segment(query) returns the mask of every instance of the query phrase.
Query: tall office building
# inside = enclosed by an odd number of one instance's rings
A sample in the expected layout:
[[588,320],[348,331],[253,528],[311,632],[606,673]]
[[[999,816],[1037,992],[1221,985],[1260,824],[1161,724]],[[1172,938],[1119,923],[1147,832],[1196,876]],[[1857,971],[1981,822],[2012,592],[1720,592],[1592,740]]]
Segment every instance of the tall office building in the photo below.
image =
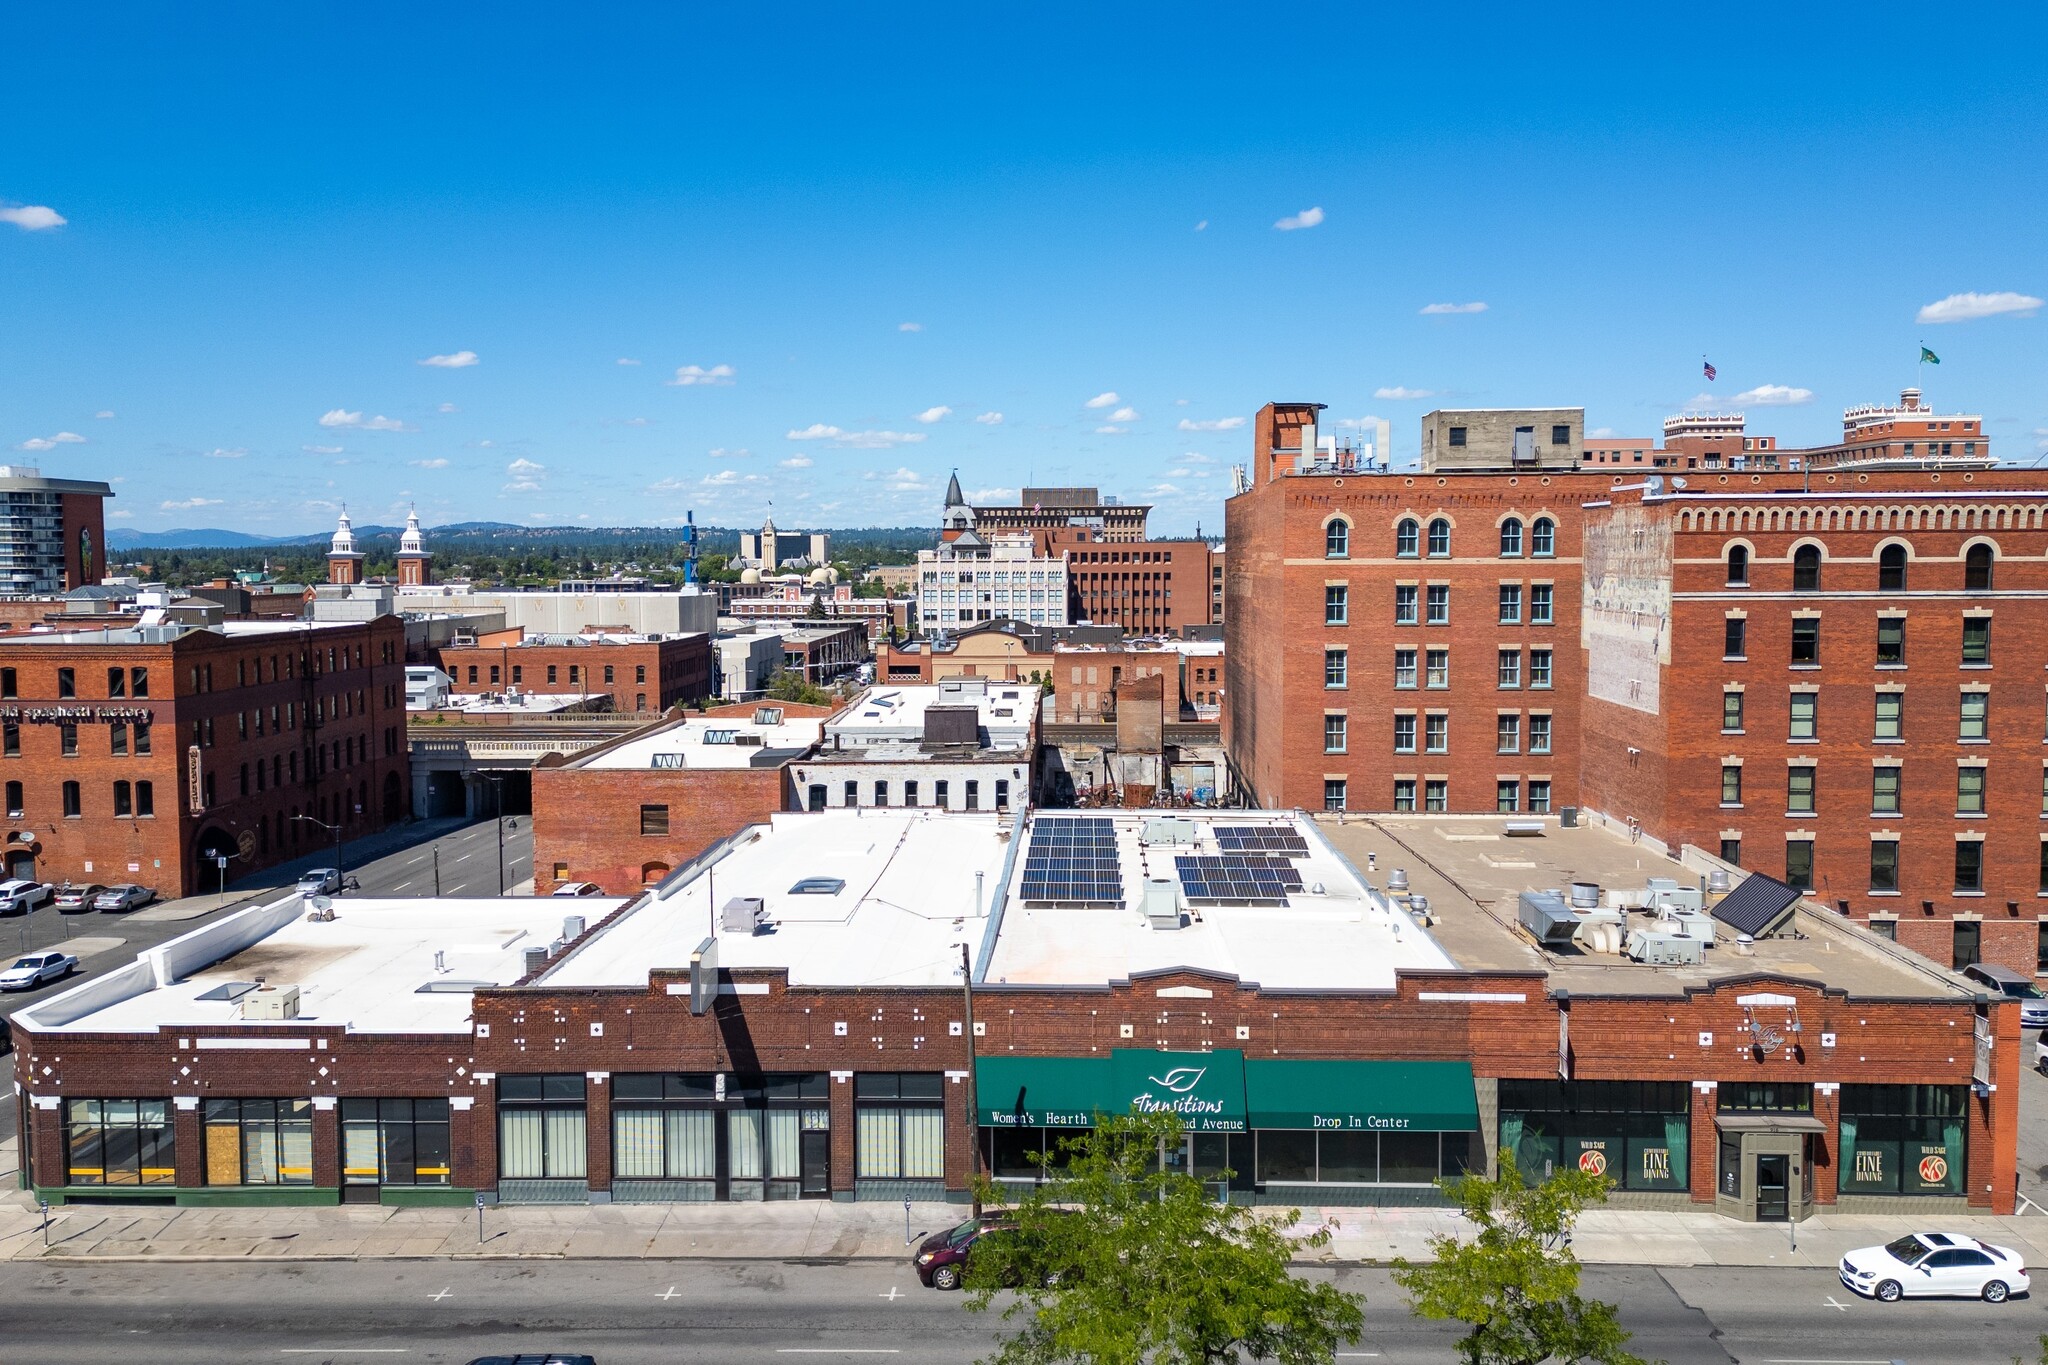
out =
[[45,478],[37,467],[0,464],[0,597],[31,597],[64,592],[99,582],[105,571],[103,500],[114,495],[105,482]]

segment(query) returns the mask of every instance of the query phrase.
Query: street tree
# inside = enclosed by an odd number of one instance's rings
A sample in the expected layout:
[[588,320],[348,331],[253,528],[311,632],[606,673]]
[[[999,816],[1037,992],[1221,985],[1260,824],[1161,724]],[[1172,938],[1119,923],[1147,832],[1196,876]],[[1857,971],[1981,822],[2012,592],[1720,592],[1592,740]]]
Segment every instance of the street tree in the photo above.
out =
[[1436,1234],[1428,1240],[1433,1261],[1419,1264],[1397,1259],[1392,1274],[1420,1316],[1471,1325],[1457,1350],[1465,1365],[1578,1365],[1644,1365],[1640,1358],[1623,1349],[1631,1334],[1619,1325],[1616,1307],[1579,1295],[1580,1265],[1570,1248],[1570,1233],[1584,1207],[1606,1201],[1607,1179],[1571,1166],[1532,1186],[1523,1180],[1511,1149],[1502,1146],[1497,1177],[1471,1175],[1441,1182],[1477,1235]]
[[[1101,1118],[1093,1130],[1067,1141],[1047,1165],[1046,1178],[1015,1205],[992,1213],[1015,1229],[985,1237],[973,1247],[966,1275],[970,1309],[987,1312],[1005,1287],[1017,1290],[1000,1311],[1017,1328],[990,1360],[992,1365],[1215,1365],[1247,1359],[1298,1365],[1331,1361],[1338,1346],[1356,1341],[1363,1327],[1362,1296],[1290,1274],[1294,1254],[1328,1244],[1329,1227],[1298,1236],[1289,1231],[1297,1213],[1217,1203],[1201,1180],[1185,1171],[1161,1169],[1160,1153],[1178,1148],[1185,1132],[1177,1114],[1160,1113]],[[985,1203],[998,1204],[1004,1193],[984,1180],[979,1194]]]

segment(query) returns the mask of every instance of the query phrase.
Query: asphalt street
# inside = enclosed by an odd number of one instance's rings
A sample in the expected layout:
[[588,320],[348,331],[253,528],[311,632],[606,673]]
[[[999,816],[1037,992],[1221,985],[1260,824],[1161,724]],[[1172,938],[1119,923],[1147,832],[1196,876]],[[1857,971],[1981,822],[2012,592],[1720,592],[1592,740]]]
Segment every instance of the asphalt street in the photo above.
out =
[[[1003,1326],[997,1317],[966,1312],[963,1295],[924,1290],[906,1266],[772,1262],[521,1262],[453,1264],[421,1261],[301,1265],[8,1263],[0,1266],[0,1361],[7,1365],[65,1365],[253,1361],[358,1363],[371,1360],[461,1363],[490,1352],[551,1349],[589,1352],[603,1365],[892,1358],[964,1363],[989,1352]],[[1638,1354],[1680,1365],[1969,1365],[2037,1358],[2048,1315],[2036,1301],[1875,1304],[1850,1296],[1826,1271],[1603,1269],[1587,1272],[1586,1290],[1621,1305]],[[1383,1269],[1341,1269],[1324,1273],[1367,1298],[1365,1336],[1338,1358],[1410,1365],[1451,1361],[1457,1328],[1413,1318]]]

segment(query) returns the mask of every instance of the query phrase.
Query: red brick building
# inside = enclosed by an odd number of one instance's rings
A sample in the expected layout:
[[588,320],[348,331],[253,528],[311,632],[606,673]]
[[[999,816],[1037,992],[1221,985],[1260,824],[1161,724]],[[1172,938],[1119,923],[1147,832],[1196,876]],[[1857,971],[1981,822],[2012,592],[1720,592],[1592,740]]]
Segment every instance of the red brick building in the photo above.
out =
[[528,635],[522,627],[477,636],[473,644],[446,644],[437,650],[438,664],[452,679],[455,691],[463,693],[504,692],[513,687],[523,692],[553,695],[610,695],[615,711],[651,711],[696,701],[715,694],[712,637],[698,633],[664,636],[645,636],[596,627],[574,636]]
[[360,624],[231,622],[206,628],[154,627],[0,637],[0,779],[5,781],[5,858],[9,875],[84,882],[139,881],[173,897],[217,886],[216,853],[229,855],[228,879],[332,844],[329,832],[296,816],[337,826],[351,839],[407,818],[410,792],[404,709],[403,625],[395,616]]
[[1229,500],[1225,641],[1234,669],[1223,703],[1238,777],[1263,806],[1334,810],[1550,813],[1578,802],[1580,654],[1577,644],[1581,504],[1615,483],[1617,476],[1571,472],[1400,474],[1296,471],[1305,433],[1312,443],[1316,404],[1266,405],[1254,421],[1253,487]]
[[1061,527],[1033,531],[1034,549],[1042,556],[1066,555],[1068,562],[1068,620],[1118,625],[1134,634],[1178,633],[1184,626],[1208,624],[1218,620],[1210,589],[1212,561],[1210,546],[1203,540],[1111,540],[1099,528]]
[[584,751],[560,766],[541,766],[532,773],[535,888],[542,894],[563,882],[588,881],[623,896],[658,881],[723,838],[776,812],[800,807],[787,765],[816,751],[824,722],[838,707],[764,701],[716,707],[637,731]]
[[[1978,1001],[1945,974],[1836,917],[1800,910],[1800,938],[1761,938],[1746,957],[1723,945],[1694,972],[1541,952],[1492,909],[1510,882],[1425,820],[1346,825],[1239,814],[1162,829],[1156,816],[942,814],[894,809],[776,816],[636,900],[354,901],[333,921],[309,917],[295,896],[218,921],[158,962],[137,961],[12,1016],[27,1183],[51,1202],[458,1204],[823,1198],[964,1200],[977,1168],[1019,1186],[1034,1179],[1033,1156],[1104,1114],[1156,1102],[1169,1067],[1199,1102],[1180,1159],[1245,1202],[1294,1205],[1433,1203],[1439,1176],[1492,1168],[1505,1147],[1532,1173],[1570,1164],[1609,1175],[1617,1207],[1713,1209],[1736,1219],[1795,1220],[1818,1210],[1919,1215],[2013,1211],[2021,1053],[2016,1004]],[[1221,827],[1302,843],[1288,858],[1315,888],[1232,906],[1181,878],[1201,916],[1172,926],[1142,913],[1144,864],[1163,838],[1215,858]],[[1607,830],[1578,829],[1536,843],[1532,879],[1639,872],[1641,851]],[[1079,839],[1093,861],[1130,870],[1109,897],[1132,916],[1070,903],[1075,889],[1032,870],[1039,841],[1065,867]],[[1380,891],[1356,872],[1372,859],[1409,869],[1441,916],[1426,926],[1412,898]],[[1283,907],[1312,904],[1330,888],[1371,908],[1297,931]],[[1444,876],[1412,855],[1417,840],[1456,864]],[[970,1029],[956,973],[965,951],[974,994]],[[318,998],[317,1018],[299,1017],[300,990]],[[1478,878],[1485,902],[1456,889]]]

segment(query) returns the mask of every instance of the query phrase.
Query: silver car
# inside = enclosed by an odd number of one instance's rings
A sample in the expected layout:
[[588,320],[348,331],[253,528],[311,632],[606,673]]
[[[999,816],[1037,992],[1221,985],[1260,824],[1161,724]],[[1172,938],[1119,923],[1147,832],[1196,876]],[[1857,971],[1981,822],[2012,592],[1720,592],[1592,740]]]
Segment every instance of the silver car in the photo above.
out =
[[95,898],[93,904],[95,909],[102,912],[123,912],[147,906],[156,899],[158,893],[154,889],[130,883],[110,885]]
[[17,991],[31,989],[48,981],[61,980],[77,970],[79,962],[76,957],[55,950],[28,954],[18,958],[13,965],[0,972],[0,991]]

